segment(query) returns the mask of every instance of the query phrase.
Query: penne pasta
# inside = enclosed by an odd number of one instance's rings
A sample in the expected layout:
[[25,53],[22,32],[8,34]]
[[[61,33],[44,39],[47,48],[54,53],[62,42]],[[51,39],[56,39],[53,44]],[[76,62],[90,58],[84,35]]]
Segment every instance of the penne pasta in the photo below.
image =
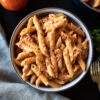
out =
[[34,56],[34,53],[30,52],[26,52],[24,51],[22,52],[17,55],[16,61],[17,60],[22,60],[28,57],[30,57]]
[[71,29],[79,35],[83,37],[85,36],[84,32],[79,28],[81,27],[78,27],[72,23],[71,24]]
[[48,85],[49,83],[49,87],[50,86],[54,88],[58,88],[62,86],[61,85],[53,81],[49,81]]
[[28,27],[23,29],[20,33],[21,36],[32,33],[36,31],[36,29],[33,25],[32,27]]
[[37,17],[35,16],[34,15],[33,21],[37,31],[39,44],[40,49],[43,54],[44,55],[48,57],[48,53],[45,43],[44,39],[45,41],[44,36],[44,34],[40,25]]
[[50,49],[53,50],[54,50],[55,46],[55,31],[53,30],[49,33],[50,35],[49,34],[50,38],[49,36],[50,40],[49,38],[50,43]]
[[70,76],[73,77],[74,73],[70,59],[67,47],[66,47],[63,52],[64,59],[66,66],[66,67],[68,71]]
[[59,37],[56,43],[55,49],[56,48],[60,48],[62,43],[61,37]]
[[79,64],[82,70],[85,71],[86,69],[86,65],[84,61],[81,56],[79,56],[78,61]]
[[42,80],[38,77],[36,80],[36,83],[35,83],[37,87],[40,85],[41,81]]
[[49,58],[46,58],[46,65],[48,74],[52,77],[55,77],[53,69],[53,66],[52,66],[50,61]]
[[36,57],[34,56],[35,57],[31,57],[27,58],[21,62],[21,66],[28,65],[32,64],[36,62]]
[[44,82],[45,86],[48,86],[49,84],[49,82],[47,78],[42,74],[40,74],[39,77],[43,84]]
[[36,75],[32,75],[30,79],[30,83],[33,84],[36,80],[37,79]]
[[19,68],[21,72],[21,76],[23,80],[35,85],[36,85],[37,87],[42,86],[40,87],[49,86],[53,88],[58,88],[67,83],[73,80],[81,74],[79,73],[81,73],[86,70],[86,64],[85,60],[87,59],[88,53],[88,41],[84,33],[80,27],[76,25],[70,20],[68,18],[66,15],[59,13],[54,13],[56,14],[52,14],[44,15],[43,18],[37,17],[37,15],[30,17],[23,27],[21,31],[19,33],[15,42],[15,56],[14,61],[15,63]]
[[27,23],[27,27],[32,27],[33,25],[33,17],[29,18],[29,19]]
[[55,55],[53,51],[51,50],[50,50],[51,62],[53,66],[56,79],[58,76],[58,71],[57,60]]

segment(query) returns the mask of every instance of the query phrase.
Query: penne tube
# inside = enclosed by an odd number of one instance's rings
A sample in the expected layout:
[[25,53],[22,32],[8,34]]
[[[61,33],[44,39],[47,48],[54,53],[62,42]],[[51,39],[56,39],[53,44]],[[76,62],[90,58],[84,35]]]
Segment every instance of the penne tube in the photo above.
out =
[[37,78],[35,83],[37,87],[40,85],[41,81],[41,79],[39,77]]
[[48,51],[45,43],[44,34],[40,25],[38,18],[35,16],[34,15],[33,21],[36,28],[38,37],[39,45],[40,49],[43,54],[44,55],[48,57],[49,55],[48,56]]
[[21,67],[24,67],[22,66],[21,65],[21,61],[16,60],[18,59],[13,58],[13,60],[15,63],[17,65]]
[[33,75],[34,73],[31,68],[30,69],[27,73],[27,76]]
[[82,47],[87,48],[88,48],[88,39],[85,39],[82,43]]
[[52,28],[52,31],[48,34],[50,34],[49,37],[50,35],[49,39],[50,43],[50,49],[53,50],[54,50],[55,46],[55,32]]
[[37,79],[36,75],[32,75],[30,79],[30,83],[33,84],[36,80]]
[[49,83],[49,87],[50,86],[54,88],[58,88],[62,86],[61,85],[53,81],[49,81],[48,85]]
[[32,70],[38,78],[39,75],[39,68],[34,64],[32,64],[31,67]]
[[30,57],[25,59],[21,62],[21,66],[28,65],[29,65],[36,62],[36,57],[34,56],[35,57]]
[[61,70],[63,66],[62,64],[63,62],[62,63],[63,57],[63,53],[60,49],[56,49],[55,52],[57,60],[59,70]]
[[70,54],[74,53],[73,52],[73,49],[72,44],[70,39],[68,39],[65,41],[66,47],[67,47]]
[[22,52],[17,55],[16,61],[17,60],[22,60],[28,57],[30,57],[34,56],[34,53],[30,52],[26,52],[24,51]]
[[56,48],[60,48],[62,43],[61,37],[59,37],[56,43],[55,49]]
[[29,18],[29,19],[27,23],[27,27],[32,27],[33,25],[33,17]]
[[27,77],[25,73],[24,72],[21,76],[24,81],[27,81],[28,79],[28,75]]
[[23,69],[22,70],[22,71],[27,77],[27,73],[28,73],[30,69],[30,65],[24,65]]
[[71,29],[79,35],[83,37],[85,36],[84,32],[79,28],[81,27],[78,27],[72,23],[71,22],[70,28],[71,26]]
[[54,79],[53,81],[61,85],[65,84],[66,82],[66,81],[58,79]]
[[53,66],[54,72],[56,79],[58,76],[58,71],[57,60],[55,55],[53,51],[51,50],[50,50],[51,62]]
[[36,31],[36,29],[33,25],[32,27],[28,27],[23,29],[20,33],[21,36],[25,36],[24,35],[32,33]]
[[27,44],[26,45],[24,41],[20,41],[16,43],[16,47],[17,46],[22,50],[26,52],[27,51],[28,52],[32,52],[33,51],[31,47],[30,48]]
[[41,81],[41,82],[45,84],[45,86],[48,86],[49,82],[47,78],[42,74],[40,74],[39,77]]
[[52,66],[50,61],[49,58],[46,58],[46,62],[45,60],[47,69],[48,74],[52,77],[56,76],[54,75],[53,66]]
[[78,59],[78,63],[80,66],[83,72],[84,71],[86,70],[86,66],[85,62],[81,56],[79,56]]
[[66,47],[63,52],[64,59],[66,66],[67,71],[68,70],[70,76],[73,77],[74,73],[72,65],[70,59],[67,47]]

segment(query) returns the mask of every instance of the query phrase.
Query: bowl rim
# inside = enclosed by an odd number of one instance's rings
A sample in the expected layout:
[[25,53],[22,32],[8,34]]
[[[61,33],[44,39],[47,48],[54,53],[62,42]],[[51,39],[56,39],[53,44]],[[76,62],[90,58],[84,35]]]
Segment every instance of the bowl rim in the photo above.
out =
[[82,1],[84,0],[80,0],[80,1],[83,5],[87,7],[91,10],[95,12],[100,13],[100,10],[92,7],[86,3],[84,2]]
[[[87,28],[84,23],[80,20],[81,19],[76,16],[76,15],[69,11],[61,8],[51,7],[47,7],[49,8],[42,8],[34,11],[25,16],[18,24],[15,28],[12,34],[9,47],[10,49],[10,56],[12,64],[17,74],[22,80],[23,81],[34,88],[42,91],[50,92],[54,92],[63,91],[68,89],[72,87],[81,81],[88,71],[91,63],[92,62],[93,54],[93,49],[92,40]],[[82,29],[85,33],[86,37],[88,37],[89,43],[89,51],[90,51],[88,55],[87,66],[87,70],[84,72],[83,72],[76,78],[72,81],[68,83],[67,83],[59,88],[54,88],[42,87],[38,86],[40,87],[37,87],[35,85],[23,80],[21,77],[21,75],[20,75],[18,70],[16,69],[17,67],[13,61],[13,55],[14,51],[12,47],[13,47],[14,43],[14,37],[16,40],[16,37],[18,33],[16,33],[16,32],[21,24],[25,19],[28,20],[29,18],[30,17],[36,14],[37,15],[42,13],[45,12],[43,13],[48,13],[53,12],[51,13],[56,13],[58,12],[63,13],[69,17],[77,23],[79,24]]]

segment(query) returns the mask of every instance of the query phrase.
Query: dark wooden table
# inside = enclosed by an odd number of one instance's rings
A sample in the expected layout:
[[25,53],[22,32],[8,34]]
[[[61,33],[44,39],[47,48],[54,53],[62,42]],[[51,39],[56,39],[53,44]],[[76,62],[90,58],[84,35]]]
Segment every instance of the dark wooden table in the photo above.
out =
[[[77,16],[82,20],[89,30],[91,30],[95,28],[100,28],[100,16],[99,14],[95,14],[90,12],[85,11],[87,10],[80,9],[74,4],[72,0],[29,0],[28,4],[25,9],[22,10],[17,12],[8,11],[6,10],[0,5],[0,21],[5,31],[8,43],[9,44],[12,33],[14,29],[20,20],[28,14],[33,11],[41,8],[48,7],[57,7],[65,9],[71,12]],[[88,72],[84,78],[76,85],[69,89],[65,91],[59,92],[61,94],[72,99],[73,100],[100,100],[100,94],[98,88],[96,84],[92,82],[89,72]]]

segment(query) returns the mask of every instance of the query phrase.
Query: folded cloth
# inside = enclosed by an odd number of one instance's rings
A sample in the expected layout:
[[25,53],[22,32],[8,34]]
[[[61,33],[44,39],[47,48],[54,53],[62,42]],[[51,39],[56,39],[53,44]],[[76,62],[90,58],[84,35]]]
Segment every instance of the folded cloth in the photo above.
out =
[[7,45],[5,37],[3,33],[5,32],[2,29],[1,24],[0,26],[0,100],[69,100],[69,98],[67,98],[56,93],[42,92],[38,90],[32,88],[26,84],[23,83],[16,74],[13,68],[10,60],[9,49]]

